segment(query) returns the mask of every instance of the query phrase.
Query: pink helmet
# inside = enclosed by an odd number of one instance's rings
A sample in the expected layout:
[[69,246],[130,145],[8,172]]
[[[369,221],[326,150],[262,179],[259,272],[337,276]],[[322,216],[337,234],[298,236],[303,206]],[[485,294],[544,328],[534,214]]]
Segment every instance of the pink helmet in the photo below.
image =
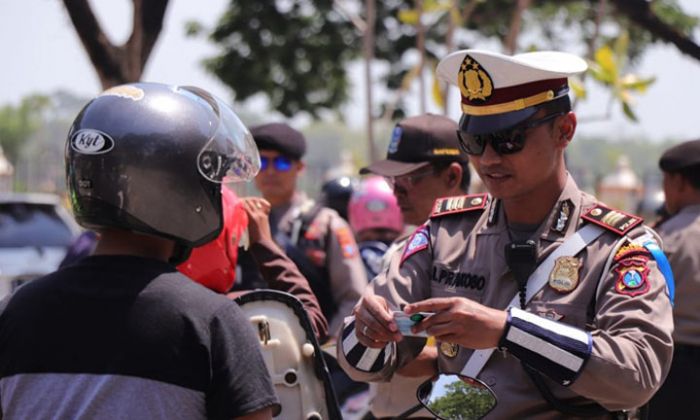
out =
[[348,205],[348,215],[350,225],[354,232],[358,233],[366,229],[381,228],[393,230],[397,232],[401,232],[403,228],[403,219],[395,197],[391,188],[383,178],[378,176],[374,176],[366,178],[362,181],[359,187],[352,195]]

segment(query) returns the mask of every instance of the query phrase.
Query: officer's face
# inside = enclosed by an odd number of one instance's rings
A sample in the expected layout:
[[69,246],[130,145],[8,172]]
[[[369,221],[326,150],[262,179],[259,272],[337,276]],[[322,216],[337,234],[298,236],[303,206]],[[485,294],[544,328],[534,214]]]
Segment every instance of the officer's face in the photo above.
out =
[[264,198],[268,200],[274,206],[288,202],[296,188],[296,180],[299,173],[304,167],[303,163],[299,161],[290,159],[273,150],[260,150],[260,158],[267,163],[262,165],[261,170],[255,179],[256,188],[260,191]]
[[[510,154],[498,154],[491,145],[487,144],[482,155],[470,155],[470,161],[491,195],[502,200],[539,200],[544,196],[543,192],[552,191],[558,189],[559,176],[563,163],[563,152],[573,132],[563,137],[560,128],[562,121],[566,120],[575,127],[575,116],[570,113],[554,119],[549,123],[536,126],[525,131],[525,143],[523,149],[518,152]],[[548,115],[546,110],[540,110],[530,120],[540,119]]]
[[397,177],[393,186],[395,195],[405,223],[413,225],[419,225],[425,222],[429,217],[436,199],[445,196],[453,195],[456,193],[449,187],[448,174],[448,168],[436,174],[432,167],[419,169],[402,177]]

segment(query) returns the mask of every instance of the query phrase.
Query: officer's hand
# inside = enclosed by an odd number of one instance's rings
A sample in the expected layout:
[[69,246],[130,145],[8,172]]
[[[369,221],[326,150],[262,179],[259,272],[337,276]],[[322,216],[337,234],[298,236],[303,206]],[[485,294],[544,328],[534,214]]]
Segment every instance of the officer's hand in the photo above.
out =
[[417,312],[434,312],[432,316],[426,318],[413,328],[414,333],[425,330],[438,340],[457,344],[463,347],[474,349],[492,348],[498,346],[498,342],[503,333],[507,318],[507,312],[491,308],[463,297],[452,297],[448,298],[432,298],[404,306],[404,311],[409,314]]
[[400,341],[402,337],[394,320],[391,312],[386,301],[383,297],[374,295],[364,295],[352,311],[355,316],[355,333],[359,342],[368,347],[373,348],[383,348],[389,341]]
[[270,212],[271,206],[269,202],[263,198],[257,197],[247,197],[242,199],[243,207],[248,216],[248,231],[251,244],[259,242],[262,240],[272,240],[271,230],[270,228],[268,216]]

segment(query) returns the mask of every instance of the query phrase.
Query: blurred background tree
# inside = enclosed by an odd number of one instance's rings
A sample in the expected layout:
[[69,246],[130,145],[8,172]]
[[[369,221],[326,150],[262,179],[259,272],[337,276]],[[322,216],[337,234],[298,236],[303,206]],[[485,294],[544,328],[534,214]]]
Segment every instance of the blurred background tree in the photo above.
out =
[[[393,100],[377,104],[372,111],[376,117],[389,112],[392,119],[405,114],[401,92],[406,90],[406,81],[424,77],[423,66],[431,73],[440,58],[455,49],[500,45],[507,52],[552,48],[582,51],[593,60],[597,50],[626,34],[625,63],[634,63],[650,44],[663,41],[674,45],[681,51],[700,60],[700,47],[690,36],[698,23],[697,18],[685,14],[675,0],[571,0],[563,1],[529,0],[419,0],[413,1],[387,0],[375,3],[376,15],[374,30],[375,58],[389,67],[380,83],[393,93]],[[187,30],[191,35],[204,34],[221,49],[219,54],[205,61],[205,66],[233,90],[237,100],[242,101],[262,92],[269,98],[271,108],[289,117],[305,112],[316,118],[324,110],[334,111],[348,99],[348,70],[350,63],[361,56],[365,5],[361,0],[299,0],[295,1],[265,0],[246,2],[233,0],[215,28],[204,28],[196,22],[190,22]],[[419,94],[424,95],[428,89],[421,89]]]
[[32,94],[22,99],[19,105],[7,104],[0,106],[0,143],[5,155],[15,169],[12,188],[18,191],[64,192],[65,188],[65,172],[63,156],[66,137],[72,120],[86,102],[87,98],[81,98],[65,91],[58,91],[50,94]]
[[143,73],[145,66],[162,29],[165,13],[169,0],[132,0],[133,6],[132,32],[127,41],[122,45],[116,45],[111,41],[103,30],[88,1],[89,0],[63,0],[65,8],[97,74],[104,89],[120,84],[139,81]]

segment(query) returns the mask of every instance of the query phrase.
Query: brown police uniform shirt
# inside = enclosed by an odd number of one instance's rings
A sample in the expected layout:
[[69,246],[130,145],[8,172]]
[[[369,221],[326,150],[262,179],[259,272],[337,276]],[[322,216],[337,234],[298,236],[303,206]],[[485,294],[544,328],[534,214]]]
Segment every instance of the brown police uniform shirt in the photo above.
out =
[[[389,382],[380,382],[370,383],[370,390],[372,397],[370,410],[373,415],[378,418],[392,418],[401,414],[419,404],[416,395],[417,387],[430,378],[424,377],[406,377],[396,373]],[[386,269],[390,263],[392,256],[396,254],[401,255],[406,242],[415,228],[411,229],[406,229],[401,236],[394,241],[385,255],[383,261],[382,272]],[[426,409],[422,409],[409,416],[409,418],[424,417],[431,417],[431,414]]]
[[[578,286],[567,292],[558,292],[548,285],[535,295],[525,310],[588,331],[592,336],[592,354],[576,380],[568,388],[545,378],[554,395],[571,403],[583,403],[594,400],[609,410],[627,409],[641,405],[651,397],[667,374],[672,354],[672,314],[665,281],[654,260],[647,254],[624,253],[616,248],[645,233],[645,227],[637,226],[624,237],[608,230],[575,256],[581,263]],[[436,297],[462,296],[494,308],[505,309],[517,291],[516,281],[506,265],[503,249],[510,241],[502,208],[495,199],[482,213],[476,211],[433,218],[429,221],[430,246],[412,255],[394,257],[387,272],[375,278],[366,292],[384,296],[396,309],[405,303]],[[479,376],[497,394],[498,404],[487,418],[558,418],[563,416],[548,405],[523,369],[520,362],[508,352],[495,351]],[[570,176],[558,202],[535,234],[539,263],[585,223],[580,216],[596,205],[596,200],[578,189]],[[415,357],[425,341],[419,338],[406,338],[397,344],[398,350],[378,373],[366,373],[351,367],[341,351],[339,355],[342,366],[356,380],[379,381],[389,379],[393,371]],[[632,291],[620,287],[627,255],[642,259],[648,269],[643,287]],[[473,350],[458,347],[456,353],[448,352],[438,343],[440,351],[438,365],[441,372],[461,372]],[[568,217],[562,217],[562,205],[568,203]]]
[[676,288],[675,293],[674,320],[675,328],[673,336],[675,342],[688,345],[700,346],[700,204],[685,207],[665,222],[657,229],[663,240],[664,250],[668,257],[674,276]]
[[[353,234],[347,222],[333,210],[324,207],[317,214],[304,234],[306,239],[314,242],[323,243],[324,247],[303,249],[307,256],[314,263],[327,269],[330,282],[330,291],[334,302],[337,307],[337,311],[328,321],[329,331],[333,337],[342,326],[344,317],[350,315],[354,306],[367,286],[368,280]],[[302,193],[295,193],[289,207],[273,209],[271,216],[271,223],[273,214],[277,222],[277,229],[293,236],[294,224],[304,212],[308,211],[316,204]]]

